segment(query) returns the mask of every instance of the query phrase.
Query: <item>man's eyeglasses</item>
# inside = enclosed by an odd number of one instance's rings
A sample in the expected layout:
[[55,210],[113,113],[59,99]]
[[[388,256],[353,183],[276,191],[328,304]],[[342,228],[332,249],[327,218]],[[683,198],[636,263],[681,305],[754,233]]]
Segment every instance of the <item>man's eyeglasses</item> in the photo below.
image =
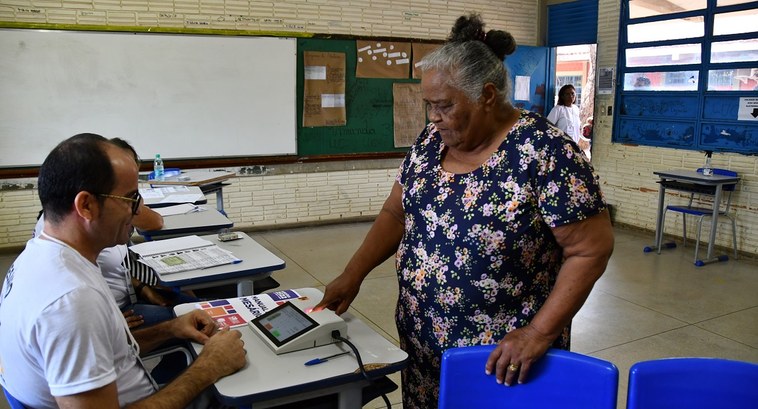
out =
[[96,194],[99,196],[112,198],[127,201],[132,203],[131,208],[132,206],[132,215],[136,215],[139,209],[141,201],[142,201],[142,197],[139,192],[135,192],[131,197],[127,197],[115,195],[107,194]]

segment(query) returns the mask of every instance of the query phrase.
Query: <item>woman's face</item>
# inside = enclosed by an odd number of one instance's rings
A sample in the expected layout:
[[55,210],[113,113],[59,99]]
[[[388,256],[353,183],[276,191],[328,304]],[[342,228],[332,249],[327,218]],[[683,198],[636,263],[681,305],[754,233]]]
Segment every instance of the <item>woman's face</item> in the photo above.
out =
[[465,150],[469,148],[476,147],[479,142],[476,137],[477,124],[483,119],[481,110],[478,104],[470,101],[466,94],[448,83],[449,77],[447,73],[435,70],[424,71],[421,83],[423,99],[426,105],[427,116],[436,126],[445,144],[452,148]]
[[574,88],[569,88],[564,91],[562,99],[563,104],[567,106],[571,106],[575,102],[576,98],[576,92]]

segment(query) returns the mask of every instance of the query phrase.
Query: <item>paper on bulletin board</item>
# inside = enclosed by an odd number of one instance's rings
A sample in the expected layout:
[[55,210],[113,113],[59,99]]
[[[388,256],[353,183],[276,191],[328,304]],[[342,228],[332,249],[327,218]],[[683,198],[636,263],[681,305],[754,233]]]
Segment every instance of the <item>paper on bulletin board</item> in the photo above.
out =
[[525,101],[530,101],[530,76],[519,76],[517,75],[515,79],[516,80],[514,96],[514,100]]
[[395,83],[393,86],[393,111],[394,133],[394,147],[406,147],[411,146],[425,125],[425,115],[420,84],[416,83]]
[[406,42],[396,42],[374,41],[356,40],[357,59],[356,70],[356,78],[388,78],[403,79],[409,77],[409,71],[411,55],[411,44]]
[[421,79],[421,72],[418,68],[419,62],[428,54],[440,47],[440,44],[418,43],[412,43],[412,61],[413,63],[412,78],[417,79]]
[[598,69],[597,94],[612,94],[613,92],[615,69],[614,67],[602,67]]
[[345,54],[333,52],[316,52],[306,51],[303,56],[304,60],[304,70],[303,127],[332,126],[346,126],[345,85]]

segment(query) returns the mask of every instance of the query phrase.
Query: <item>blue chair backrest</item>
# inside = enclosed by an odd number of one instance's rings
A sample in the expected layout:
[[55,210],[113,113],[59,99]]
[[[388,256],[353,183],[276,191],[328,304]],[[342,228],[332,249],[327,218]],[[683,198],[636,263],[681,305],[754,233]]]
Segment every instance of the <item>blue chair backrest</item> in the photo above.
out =
[[497,383],[494,375],[486,375],[484,369],[488,357],[495,347],[494,345],[457,348],[450,349],[443,354],[442,362],[439,405],[439,409],[470,408],[514,408],[611,409],[616,408],[618,388],[618,370],[614,364],[606,361],[572,352],[554,349],[550,349],[545,356],[532,366],[526,383],[513,385],[509,387]]
[[676,408],[699,409],[727,408],[731,409],[758,408],[758,364],[715,358],[668,358],[639,362],[630,367],[627,397],[627,409],[671,409]]
[[3,388],[2,388],[7,401],[9,404],[11,409],[27,409],[25,405],[19,401],[9,393]]
[[[737,172],[725,169],[717,168],[713,168],[712,171],[714,175],[727,176],[735,177],[739,175]],[[736,184],[729,184],[723,186],[723,190],[728,191],[732,191],[736,188]],[[703,168],[698,168],[697,171],[699,173],[703,173]]]

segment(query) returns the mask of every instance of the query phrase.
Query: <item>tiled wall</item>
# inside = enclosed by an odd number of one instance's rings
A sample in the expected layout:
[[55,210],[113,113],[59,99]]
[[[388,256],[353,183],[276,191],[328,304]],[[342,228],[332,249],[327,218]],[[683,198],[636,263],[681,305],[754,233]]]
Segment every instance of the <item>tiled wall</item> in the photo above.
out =
[[[1,0],[0,5],[0,21],[73,25],[146,26],[312,33],[330,33],[363,36],[388,36],[434,39],[444,38],[454,18],[468,11],[480,11],[490,28],[504,28],[510,31],[520,44],[537,45],[541,36],[539,32],[540,0],[457,1],[449,0],[408,1],[372,0],[355,1],[314,0],[263,2],[235,0],[140,1],[96,0],[91,1]],[[349,166],[339,170],[301,171],[294,168],[291,174],[284,165],[277,174],[259,176],[240,176],[225,190],[226,210],[238,228],[334,220],[377,214],[392,184],[397,162],[372,169],[350,170]],[[611,144],[612,116],[600,115],[613,101],[613,96],[599,95],[596,100],[595,131],[593,162],[602,180],[606,198],[615,206],[617,222],[650,230],[654,230],[658,189],[652,171],[671,168],[696,168],[702,164],[702,153],[681,150]],[[22,245],[30,235],[39,206],[33,180],[0,180],[0,249]],[[758,224],[758,161],[753,157],[731,154],[716,154],[713,165],[736,170],[743,178],[736,195],[739,248],[744,252],[758,255],[758,229],[748,228]],[[599,0],[598,43],[598,67],[614,67],[616,63],[619,0]],[[677,234],[681,231],[681,218],[670,217],[666,232]],[[722,229],[717,244],[729,245],[728,229]]]

